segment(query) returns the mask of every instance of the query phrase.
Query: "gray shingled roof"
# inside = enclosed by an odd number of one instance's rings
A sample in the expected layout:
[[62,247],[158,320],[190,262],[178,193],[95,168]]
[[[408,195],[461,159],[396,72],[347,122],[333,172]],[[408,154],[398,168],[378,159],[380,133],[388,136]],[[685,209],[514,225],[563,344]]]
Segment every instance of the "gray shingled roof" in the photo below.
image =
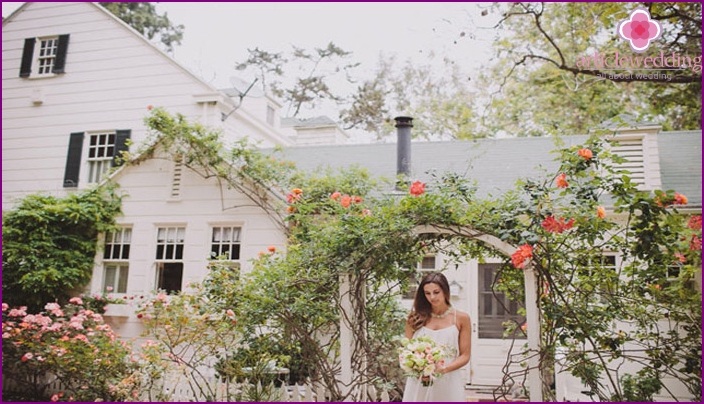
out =
[[[513,188],[518,179],[538,175],[544,170],[553,170],[559,165],[554,159],[555,139],[547,137],[480,139],[470,141],[430,142],[413,142],[411,148],[412,180],[430,181],[432,171],[439,174],[450,171],[460,174],[477,182],[478,196],[497,195]],[[356,165],[367,169],[373,176],[394,179],[396,175],[396,143],[375,144],[288,147],[283,152],[284,158],[295,162],[298,167],[307,170],[329,167],[340,168]],[[687,196],[691,207],[701,207],[701,131],[682,131],[678,132],[661,132],[658,136],[661,170],[662,188],[675,190]],[[563,136],[565,147],[581,144],[587,139],[587,135]]]

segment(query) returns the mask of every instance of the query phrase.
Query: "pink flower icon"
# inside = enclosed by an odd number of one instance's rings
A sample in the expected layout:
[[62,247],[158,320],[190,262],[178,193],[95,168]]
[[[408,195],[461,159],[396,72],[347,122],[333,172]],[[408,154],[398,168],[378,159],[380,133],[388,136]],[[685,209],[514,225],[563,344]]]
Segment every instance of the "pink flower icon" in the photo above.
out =
[[618,33],[621,37],[629,42],[631,48],[637,53],[641,53],[647,50],[651,42],[660,37],[662,33],[662,28],[660,23],[651,19],[647,10],[642,8],[637,8],[631,12],[630,17],[619,24],[618,29]]

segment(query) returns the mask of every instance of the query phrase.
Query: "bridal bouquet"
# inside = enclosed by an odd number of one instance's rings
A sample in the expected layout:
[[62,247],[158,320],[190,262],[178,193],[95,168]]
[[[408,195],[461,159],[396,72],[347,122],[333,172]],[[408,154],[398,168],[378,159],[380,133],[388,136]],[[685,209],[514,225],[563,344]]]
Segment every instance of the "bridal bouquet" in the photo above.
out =
[[399,362],[401,369],[405,371],[407,376],[420,379],[423,386],[427,386],[432,385],[433,379],[442,375],[437,372],[439,368],[444,366],[444,358],[446,354],[445,350],[434,342],[430,337],[424,336],[411,339],[404,338],[400,341],[402,346],[398,348],[399,356]]

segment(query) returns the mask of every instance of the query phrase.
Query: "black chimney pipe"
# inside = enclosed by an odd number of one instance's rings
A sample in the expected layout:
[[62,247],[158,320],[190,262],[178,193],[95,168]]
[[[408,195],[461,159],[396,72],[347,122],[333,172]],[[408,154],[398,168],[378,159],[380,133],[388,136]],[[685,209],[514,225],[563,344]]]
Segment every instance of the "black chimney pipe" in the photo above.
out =
[[411,174],[411,129],[413,126],[412,122],[413,118],[405,116],[401,116],[394,118],[396,122],[395,126],[397,129],[397,175],[399,178],[399,186],[406,182],[409,178]]

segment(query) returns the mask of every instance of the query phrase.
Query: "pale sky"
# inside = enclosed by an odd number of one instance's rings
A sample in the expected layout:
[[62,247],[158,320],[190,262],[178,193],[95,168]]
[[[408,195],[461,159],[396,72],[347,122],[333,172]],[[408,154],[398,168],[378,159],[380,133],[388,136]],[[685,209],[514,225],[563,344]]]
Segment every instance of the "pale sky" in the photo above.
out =
[[208,80],[215,76],[214,81],[220,83],[232,74],[237,74],[233,66],[247,58],[247,48],[258,48],[271,51],[289,51],[292,45],[305,48],[324,47],[330,42],[352,53],[355,60],[362,62],[362,69],[373,70],[380,53],[393,54],[404,60],[409,57],[418,58],[432,51],[467,62],[467,68],[478,67],[475,61],[488,59],[489,30],[483,30],[483,40],[471,40],[467,36],[460,38],[459,33],[465,30],[467,35],[481,30],[470,26],[471,13],[478,16],[478,5],[469,3],[159,3],[158,10],[167,12],[171,21],[186,26],[183,45],[175,51],[175,58]]

